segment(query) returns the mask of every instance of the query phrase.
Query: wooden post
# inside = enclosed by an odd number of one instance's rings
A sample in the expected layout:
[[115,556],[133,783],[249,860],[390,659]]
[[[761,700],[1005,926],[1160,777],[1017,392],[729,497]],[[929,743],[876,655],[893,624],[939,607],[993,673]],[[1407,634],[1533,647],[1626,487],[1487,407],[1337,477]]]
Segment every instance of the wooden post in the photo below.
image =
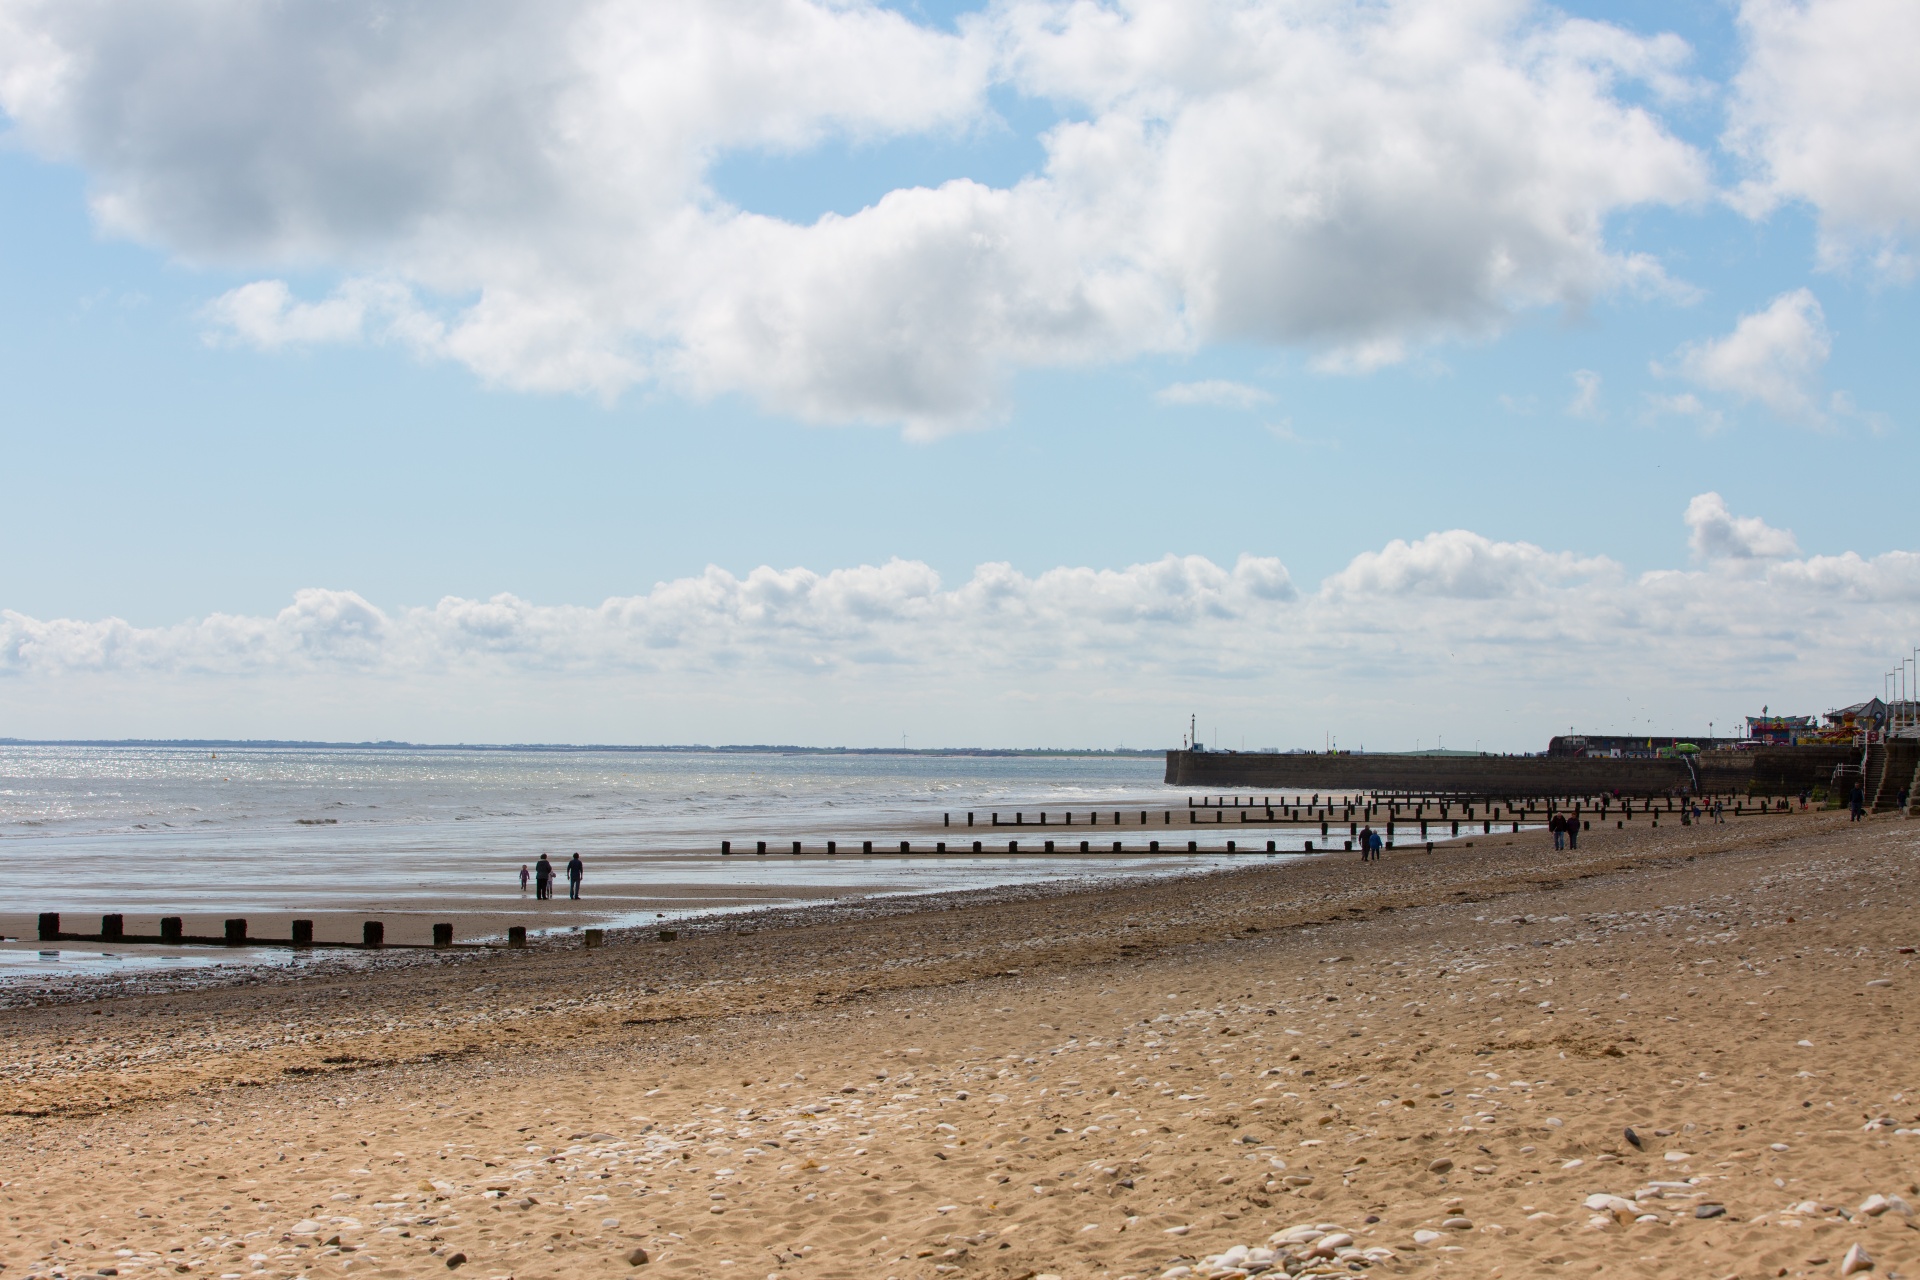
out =
[[56,912],[44,912],[39,914],[38,921],[38,929],[39,941],[45,942],[58,941],[60,937],[60,914]]
[[1087,854],[1089,851],[1090,842],[1085,840],[1080,842],[1080,853]]
[[1055,842],[1051,840],[1045,841],[1045,852],[1050,854],[1055,852]]
[[982,841],[974,841],[972,844],[972,852],[979,855],[982,851]]
[[731,850],[731,841],[723,841],[721,847],[721,852],[723,856],[730,856]]
[[967,814],[967,823],[968,827],[972,827],[974,824],[974,814],[970,810]]
[[900,854],[909,854],[911,850],[910,842],[902,841],[900,844]]
[[310,920],[294,920],[291,924],[291,938],[294,945],[300,946],[311,945],[313,941],[314,922]]
[[432,927],[433,946],[437,949],[443,949],[451,947],[452,943],[453,927],[451,923],[435,923]]
[[791,853],[796,856],[800,855],[802,851],[802,845],[800,841],[793,841],[791,844]]
[[837,851],[837,841],[829,840],[826,845],[826,851],[828,855],[835,855]]
[[1010,841],[1008,847],[1009,854],[1017,854],[1018,850],[1018,841]]
[[1190,840],[1188,843],[1188,852],[1191,854],[1197,852],[1197,841]]
[[1267,840],[1267,853],[1273,853],[1277,851],[1275,840]]
[[1229,840],[1226,846],[1227,852],[1231,854],[1237,852],[1237,848],[1236,841]]
[[936,853],[940,854],[944,854],[947,852],[946,843],[943,841],[937,842],[936,849]]
[[247,944],[247,921],[243,918],[232,918],[224,921],[224,940],[226,946],[242,946]]
[[583,945],[588,948],[600,948],[604,942],[604,930],[599,928],[589,928],[584,931]]
[[869,855],[873,852],[872,840],[863,841],[862,853]]
[[103,941],[120,940],[124,935],[124,917],[120,914],[102,915],[100,932]]
[[950,819],[951,817],[950,813],[943,813],[943,827],[950,827],[951,823]]
[[1118,841],[1114,841],[1112,845],[1112,852],[1115,854],[1119,854],[1123,852],[1122,842]]
[[179,945],[184,935],[183,922],[183,917],[163,917],[160,922],[161,936],[163,944]]
[[363,925],[363,946],[372,949],[382,948],[384,944],[384,924],[379,921],[366,921]]
[[524,948],[526,944],[526,928],[522,926],[511,926],[508,931],[508,946],[515,949]]
[[756,841],[756,855],[763,856],[766,854],[766,843],[764,840]]

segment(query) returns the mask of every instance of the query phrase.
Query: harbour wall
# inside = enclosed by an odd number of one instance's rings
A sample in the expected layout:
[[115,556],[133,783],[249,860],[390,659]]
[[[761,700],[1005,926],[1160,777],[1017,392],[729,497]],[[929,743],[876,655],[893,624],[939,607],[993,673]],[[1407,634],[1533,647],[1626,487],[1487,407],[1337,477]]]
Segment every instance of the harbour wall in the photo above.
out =
[[[1695,779],[1685,760],[1548,756],[1432,756],[1376,754],[1264,754],[1168,751],[1164,781],[1183,786],[1331,792],[1400,792],[1494,797],[1573,796],[1616,792],[1634,796],[1669,795],[1694,790]],[[1790,795],[1827,784],[1836,764],[1857,759],[1858,751],[1850,747],[1797,747],[1705,752],[1695,757],[1700,792]]]

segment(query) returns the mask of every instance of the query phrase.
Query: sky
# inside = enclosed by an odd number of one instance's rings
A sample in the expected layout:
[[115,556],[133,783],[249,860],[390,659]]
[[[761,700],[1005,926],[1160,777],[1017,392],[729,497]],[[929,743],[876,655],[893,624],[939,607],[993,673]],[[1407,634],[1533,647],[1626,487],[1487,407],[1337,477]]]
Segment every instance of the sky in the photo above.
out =
[[0,0],[0,736],[1175,747],[1194,716],[1204,742],[1230,747],[1539,750],[1552,732],[1724,733],[1746,713],[1817,712],[1872,696],[1920,640],[1915,254],[1920,225],[1920,8],[1894,0],[1530,4],[1509,0],[1022,0],[969,4],[717,0],[712,4],[173,0]]

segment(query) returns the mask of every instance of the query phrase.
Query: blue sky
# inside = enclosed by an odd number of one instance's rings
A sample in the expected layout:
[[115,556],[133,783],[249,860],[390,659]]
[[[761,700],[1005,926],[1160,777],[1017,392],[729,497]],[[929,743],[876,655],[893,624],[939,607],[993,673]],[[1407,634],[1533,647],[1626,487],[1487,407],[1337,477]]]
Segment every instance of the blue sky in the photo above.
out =
[[[719,567],[741,577],[761,565],[826,573],[898,559],[925,563],[952,589],[992,561],[1034,578],[1060,568],[1119,571],[1175,554],[1230,568],[1240,556],[1278,559],[1304,596],[1369,552],[1446,530],[1613,562],[1626,575],[1701,568],[1683,514],[1697,494],[1720,493],[1731,512],[1794,533],[1800,559],[1905,552],[1916,545],[1912,515],[1871,496],[1888,478],[1914,475],[1915,293],[1909,274],[1830,247],[1845,201],[1781,181],[1771,209],[1741,211],[1725,197],[1765,164],[1721,146],[1750,44],[1728,5],[1591,4],[1529,10],[1522,27],[1583,15],[1643,39],[1671,31],[1688,45],[1680,98],[1623,75],[1607,93],[1620,110],[1642,107],[1705,167],[1711,189],[1695,198],[1601,200],[1601,246],[1616,259],[1643,254],[1666,275],[1658,287],[1582,286],[1582,300],[1525,301],[1409,330],[1400,359],[1352,373],[1324,369],[1332,338],[1268,339],[1202,323],[1181,342],[1092,335],[1068,351],[991,358],[992,405],[897,421],[744,375],[539,386],[542,375],[358,331],[341,340],[268,339],[219,313],[220,300],[258,280],[284,280],[297,308],[364,279],[399,280],[443,320],[500,284],[489,263],[526,231],[485,232],[453,267],[399,233],[329,229],[299,244],[139,204],[169,174],[174,140],[89,135],[85,102],[61,113],[3,94],[12,124],[0,161],[0,444],[8,461],[0,606],[25,619],[167,629],[215,614],[270,618],[304,587],[349,592],[387,612],[506,593],[540,606],[593,606]],[[702,142],[704,198],[798,227],[872,210],[887,194],[965,178],[1002,192],[1047,170],[1049,128],[1098,120],[1105,109],[1011,75],[988,77],[970,106],[932,105],[933,123],[890,124],[922,107],[890,100],[844,128],[835,115],[804,141]],[[1802,288],[1815,299],[1824,350],[1788,375],[1814,412],[1788,413],[1726,380],[1688,372],[1688,358]],[[60,732],[64,696],[24,665],[3,694],[33,732]],[[46,18],[57,39],[104,50],[125,6],[92,6],[96,29]],[[185,125],[193,185],[245,162]],[[1570,689],[1559,704],[1488,725],[1522,743],[1585,696]],[[1233,383],[1239,404],[1168,403],[1170,385]],[[929,31],[968,32],[969,7],[904,6]],[[1777,655],[1728,689],[1726,714],[1794,663]],[[159,669],[112,676],[148,691],[188,677]],[[156,696],[152,716],[129,715],[127,731],[154,729],[175,695]],[[1900,210],[1867,231],[1901,244]],[[1599,378],[1590,404],[1574,412],[1582,370]],[[1656,401],[1688,394],[1697,413],[1660,412]],[[1167,706],[1198,696],[1179,679],[1166,679]],[[460,723],[423,714],[413,737]],[[566,715],[525,726],[568,737]],[[32,25],[46,10],[18,4],[10,20]],[[1895,601],[1889,639],[1914,616]],[[72,731],[111,729],[88,711]],[[1870,4],[1832,4],[1850,22]],[[152,53],[193,62],[193,46]]]

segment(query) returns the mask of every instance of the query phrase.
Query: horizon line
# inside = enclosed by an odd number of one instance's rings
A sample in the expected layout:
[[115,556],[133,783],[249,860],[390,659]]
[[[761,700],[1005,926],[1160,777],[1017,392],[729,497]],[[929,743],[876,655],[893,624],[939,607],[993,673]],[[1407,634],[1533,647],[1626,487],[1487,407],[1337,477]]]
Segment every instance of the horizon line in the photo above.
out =
[[935,748],[820,746],[788,744],[720,744],[508,743],[420,743],[398,740],[329,741],[325,740],[149,738],[97,739],[40,739],[0,737],[0,746],[222,748],[324,749],[466,751],[709,753],[881,754],[894,755],[1057,755],[1156,756],[1174,748],[1147,748],[939,747]]

